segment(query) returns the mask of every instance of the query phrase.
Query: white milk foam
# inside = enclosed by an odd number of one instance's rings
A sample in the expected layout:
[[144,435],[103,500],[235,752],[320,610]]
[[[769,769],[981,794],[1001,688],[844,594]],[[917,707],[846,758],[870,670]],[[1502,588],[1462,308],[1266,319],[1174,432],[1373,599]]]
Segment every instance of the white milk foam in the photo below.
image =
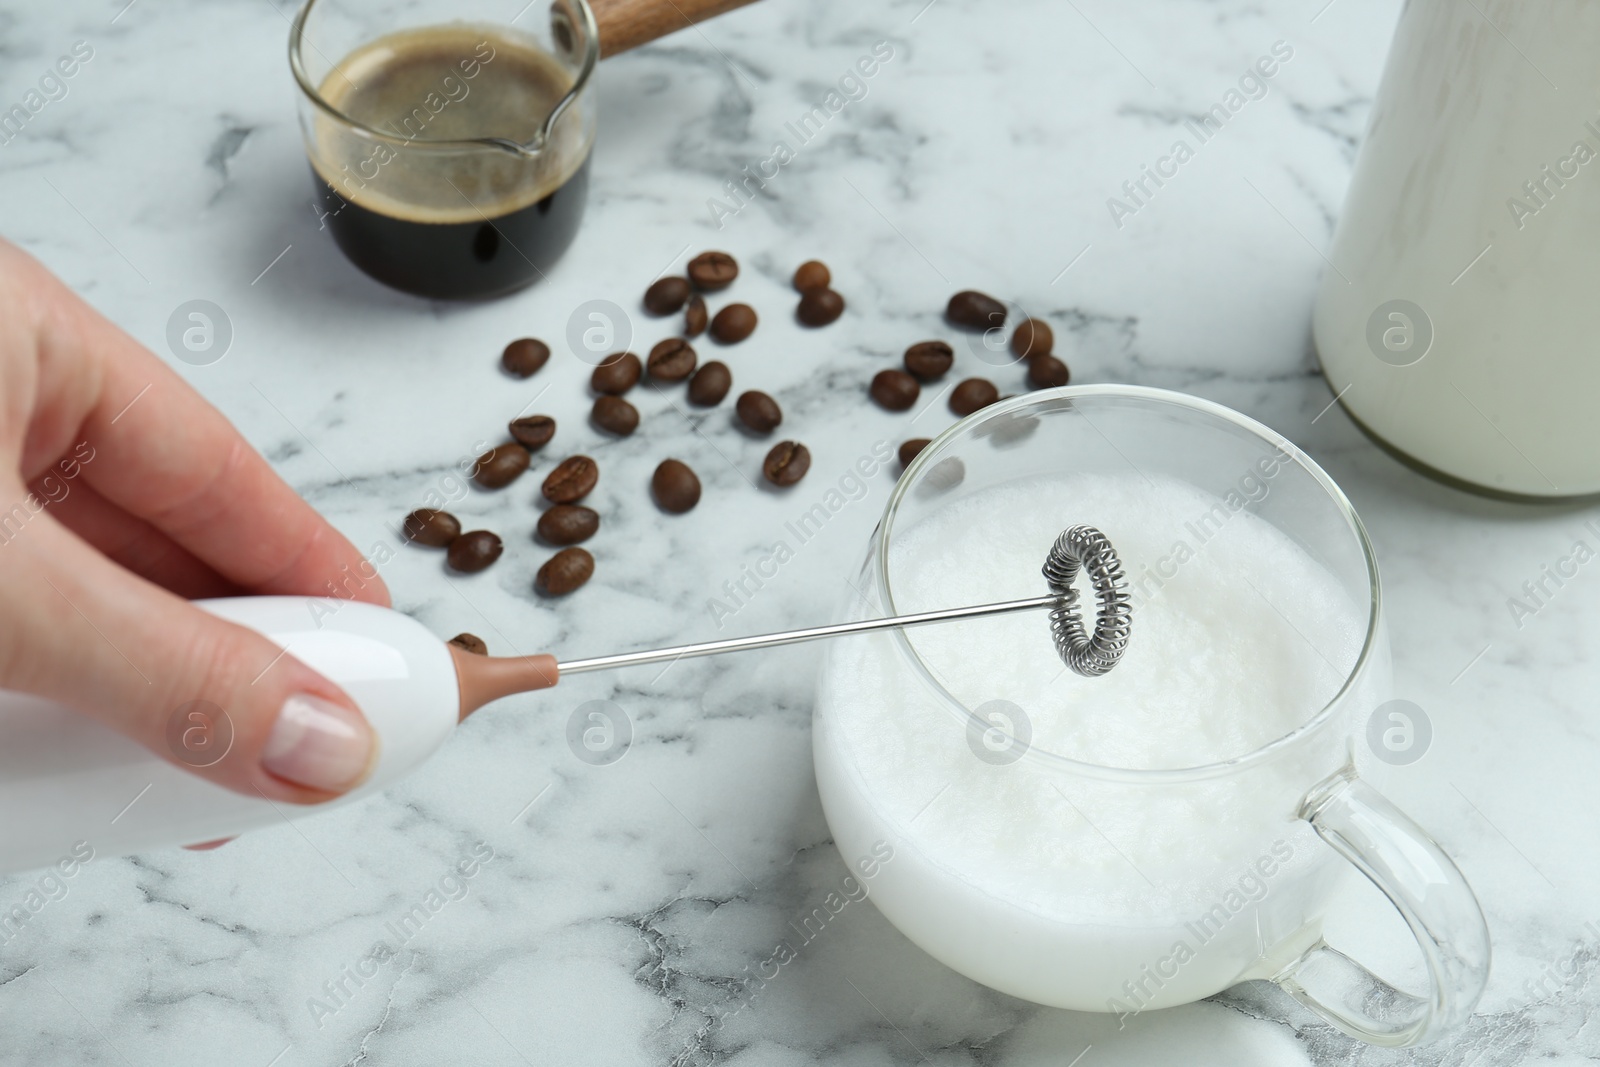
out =
[[[977,492],[894,534],[889,573],[898,613],[1034,596],[1046,590],[1040,569],[1057,534],[1076,522],[1096,526],[1110,538],[1136,591],[1130,648],[1109,675],[1088,679],[1063,668],[1043,611],[908,630],[907,639],[946,687],[970,709],[999,698],[1020,706],[1031,721],[1033,748],[1104,766],[1139,769],[1183,768],[1242,756],[1310,721],[1334,696],[1358,658],[1368,619],[1320,564],[1269,523],[1182,482],[1137,476],[1072,475],[1022,481]],[[1291,884],[1330,855],[1293,813],[1300,796],[1325,773],[1328,744],[1237,776],[1169,786],[1110,785],[1042,768],[1031,758],[998,767],[975,757],[961,724],[905,666],[890,636],[836,642],[820,688],[818,763],[830,820],[895,832],[944,874],[1033,913],[1074,921],[1123,923],[1137,916],[1187,916],[1203,910],[1278,842],[1273,884]],[[1081,609],[1092,614],[1096,601],[1080,577]]]

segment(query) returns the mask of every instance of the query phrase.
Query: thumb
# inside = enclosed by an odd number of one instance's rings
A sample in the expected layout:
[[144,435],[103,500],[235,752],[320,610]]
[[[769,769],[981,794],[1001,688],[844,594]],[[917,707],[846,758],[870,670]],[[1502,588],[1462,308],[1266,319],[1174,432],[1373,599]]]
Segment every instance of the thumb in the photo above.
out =
[[57,700],[105,723],[173,763],[233,791],[296,803],[313,803],[337,796],[364,780],[377,760],[377,739],[361,712],[341,689],[256,632],[215,617],[107,560],[46,513],[38,516],[23,533],[0,548],[7,557],[0,571],[0,604],[12,620],[27,620],[0,639],[0,685]]

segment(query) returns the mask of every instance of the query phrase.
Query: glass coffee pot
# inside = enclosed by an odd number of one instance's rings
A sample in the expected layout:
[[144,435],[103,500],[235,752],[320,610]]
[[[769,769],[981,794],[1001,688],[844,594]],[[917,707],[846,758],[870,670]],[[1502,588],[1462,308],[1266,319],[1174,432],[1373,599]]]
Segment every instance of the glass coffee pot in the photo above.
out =
[[300,121],[319,198],[319,217],[350,260],[373,278],[409,293],[438,298],[490,297],[524,287],[548,270],[576,236],[584,206],[596,115],[587,92],[601,50],[595,16],[586,0],[538,1],[506,24],[503,9],[436,1],[402,5],[359,0],[309,0],[293,24],[289,59],[300,91]]

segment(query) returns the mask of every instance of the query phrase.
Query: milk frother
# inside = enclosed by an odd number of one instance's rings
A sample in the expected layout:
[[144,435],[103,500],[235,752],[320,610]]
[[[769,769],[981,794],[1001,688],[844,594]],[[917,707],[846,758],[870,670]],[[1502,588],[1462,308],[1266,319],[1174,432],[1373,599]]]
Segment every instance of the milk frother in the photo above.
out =
[[[19,693],[0,691],[0,863],[0,873],[45,866],[82,840],[102,854],[125,854],[152,848],[213,840],[303,816],[380,791],[419,765],[447,739],[456,723],[487,703],[509,695],[553,686],[561,676],[781,645],[885,629],[1048,609],[1056,649],[1070,669],[1088,676],[1103,675],[1117,665],[1129,642],[1132,606],[1122,565],[1109,541],[1095,528],[1079,525],[1061,533],[1042,568],[1049,592],[1029,598],[665,648],[558,662],[554,656],[486,657],[447,645],[418,622],[399,612],[360,602],[298,597],[238,597],[196,602],[213,615],[255,630],[338,685],[357,703],[380,740],[376,767],[362,784],[329,804],[302,806],[236,793],[181,769],[101,723],[62,705]],[[1098,598],[1093,631],[1084,624],[1074,583],[1081,569]]]

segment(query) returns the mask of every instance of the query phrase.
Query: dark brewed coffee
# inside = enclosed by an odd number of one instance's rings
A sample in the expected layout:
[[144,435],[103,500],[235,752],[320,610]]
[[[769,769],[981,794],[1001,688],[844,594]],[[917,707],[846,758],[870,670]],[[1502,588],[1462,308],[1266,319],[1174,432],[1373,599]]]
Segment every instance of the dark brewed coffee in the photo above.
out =
[[458,24],[393,33],[352,52],[324,79],[319,95],[348,122],[319,112],[308,135],[314,176],[326,194],[319,214],[348,259],[375,279],[404,291],[435,298],[481,298],[507,293],[538,279],[563,253],[577,232],[586,196],[592,125],[579,103],[566,109],[543,149],[531,157],[499,144],[459,143],[489,137],[509,145],[533,140],[550,112],[572,87],[573,77],[559,61],[531,42],[499,27]]
[[364,208],[358,203],[329,196],[333,209],[325,220],[341,250],[358,268],[384,284],[412,294],[441,299],[487,298],[514,291],[538,279],[557,261],[576,235],[586,197],[588,160],[564,184],[534,204],[497,216],[488,214],[479,222],[434,223],[398,217]]

